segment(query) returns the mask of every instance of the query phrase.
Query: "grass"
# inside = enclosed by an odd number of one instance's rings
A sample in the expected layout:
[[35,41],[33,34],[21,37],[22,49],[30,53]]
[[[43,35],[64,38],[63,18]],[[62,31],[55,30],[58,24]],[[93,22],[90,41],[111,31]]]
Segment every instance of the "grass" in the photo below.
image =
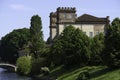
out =
[[120,80],[120,69],[116,69],[116,70],[109,71],[104,74],[101,75],[92,79],[93,80]]
[[88,71],[90,74],[91,79],[89,80],[120,80],[120,75],[119,77],[120,73],[120,69],[112,70],[109,69],[105,66],[92,66],[78,67],[68,70],[63,68],[63,66],[60,66],[54,69],[50,72],[50,76],[52,76],[53,77],[54,75],[54,78],[57,78],[57,80],[75,80],[81,72],[86,71]]

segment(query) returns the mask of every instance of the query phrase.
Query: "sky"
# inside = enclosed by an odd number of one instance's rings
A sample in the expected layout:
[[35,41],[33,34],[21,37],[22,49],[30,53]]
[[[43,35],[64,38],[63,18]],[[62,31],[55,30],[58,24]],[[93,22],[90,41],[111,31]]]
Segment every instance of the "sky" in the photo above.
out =
[[110,16],[110,18],[111,22],[114,18],[119,17],[120,19],[120,0],[0,0],[0,40],[3,37],[7,34],[11,32],[15,29],[26,28],[30,28],[30,20],[33,15],[38,15],[40,16],[42,20],[42,25],[43,29],[44,40],[48,40],[47,39],[49,36],[49,26],[50,22],[49,18],[50,12],[55,12],[58,7],[76,7],[77,12],[76,12],[78,17],[85,13],[88,14],[98,17],[103,17]]

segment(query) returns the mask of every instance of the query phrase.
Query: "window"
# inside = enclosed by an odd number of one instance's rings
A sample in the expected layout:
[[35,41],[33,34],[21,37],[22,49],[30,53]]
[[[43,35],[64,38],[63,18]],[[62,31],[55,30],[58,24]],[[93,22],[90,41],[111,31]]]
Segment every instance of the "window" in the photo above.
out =
[[99,33],[99,31],[96,31],[96,35],[100,34]]
[[91,37],[93,37],[93,32],[90,32],[89,35]]

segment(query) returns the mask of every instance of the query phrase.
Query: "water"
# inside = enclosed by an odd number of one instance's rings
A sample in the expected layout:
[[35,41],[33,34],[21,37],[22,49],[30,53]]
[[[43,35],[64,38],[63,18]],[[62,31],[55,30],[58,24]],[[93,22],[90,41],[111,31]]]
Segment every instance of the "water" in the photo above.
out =
[[23,76],[18,75],[15,73],[6,71],[5,69],[0,68],[0,80],[33,80],[31,78]]

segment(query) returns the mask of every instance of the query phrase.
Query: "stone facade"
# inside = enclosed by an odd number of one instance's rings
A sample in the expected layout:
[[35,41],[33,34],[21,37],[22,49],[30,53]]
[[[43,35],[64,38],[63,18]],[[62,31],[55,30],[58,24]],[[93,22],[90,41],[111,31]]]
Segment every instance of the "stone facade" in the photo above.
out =
[[84,14],[78,17],[77,16],[76,12],[76,8],[72,7],[74,8],[68,7],[58,7],[56,11],[57,12],[51,12],[50,15],[50,40],[52,40],[56,37],[61,34],[61,33],[64,29],[65,27],[71,25],[75,27],[76,28],[77,28],[81,29],[84,33],[90,37],[94,37],[96,35],[100,33],[105,33],[105,25],[106,27],[109,23],[109,16],[108,16],[104,18],[99,18],[88,14]]

